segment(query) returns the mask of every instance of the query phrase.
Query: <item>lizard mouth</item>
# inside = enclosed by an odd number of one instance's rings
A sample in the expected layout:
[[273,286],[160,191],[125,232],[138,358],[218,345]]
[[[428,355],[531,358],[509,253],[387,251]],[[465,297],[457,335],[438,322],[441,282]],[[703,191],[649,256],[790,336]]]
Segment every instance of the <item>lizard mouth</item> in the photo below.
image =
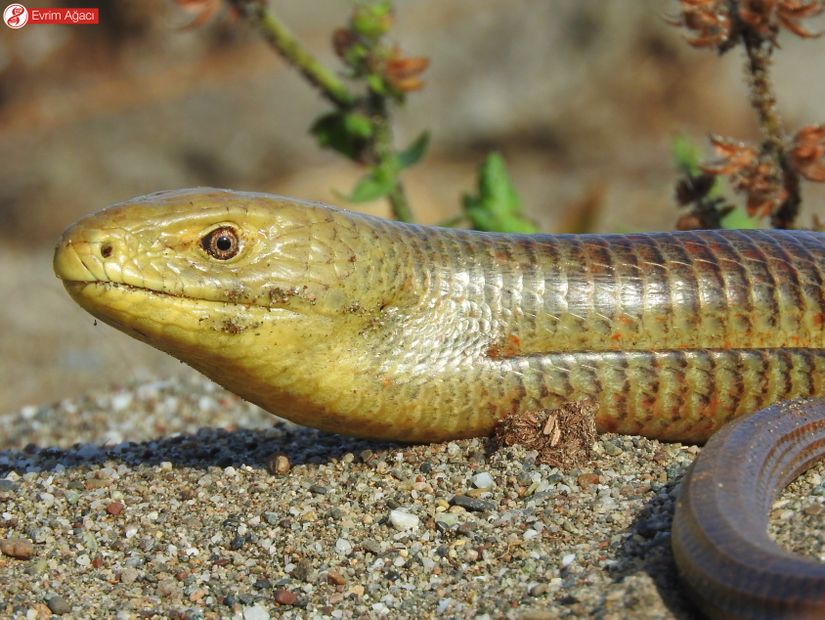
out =
[[[63,282],[65,288],[70,292],[81,292],[87,289],[90,289],[103,291],[111,289],[119,289],[126,292],[172,298],[189,299],[188,297],[168,292],[158,291],[153,289],[120,282],[116,282],[103,280],[85,281],[81,280],[68,280],[64,279]],[[207,302],[210,300],[197,300]],[[216,303],[226,303],[224,302],[213,302]]]
[[191,330],[209,331],[209,326],[216,324],[220,326],[220,330],[229,333],[239,333],[238,325],[298,317],[301,313],[291,309],[279,307],[266,307],[253,304],[196,298],[123,283],[97,280],[93,281],[63,280],[64,287],[76,302],[97,318],[122,330],[134,331],[133,326],[142,323],[153,324],[161,331],[164,325],[192,324]]
[[253,306],[241,308],[237,305],[221,301],[203,300],[165,293],[121,283],[102,281],[64,281],[64,286],[71,297],[83,308],[97,319],[140,340],[187,361],[193,356],[185,352],[210,349],[210,343],[220,342],[229,343],[225,338],[232,338],[251,331],[259,331],[265,322],[278,317],[265,309]]

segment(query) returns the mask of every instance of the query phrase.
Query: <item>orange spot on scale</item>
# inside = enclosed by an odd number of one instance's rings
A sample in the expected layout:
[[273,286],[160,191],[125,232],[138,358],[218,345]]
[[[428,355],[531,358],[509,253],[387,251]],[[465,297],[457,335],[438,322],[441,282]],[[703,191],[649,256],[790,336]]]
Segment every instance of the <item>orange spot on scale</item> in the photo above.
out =
[[617,331],[610,336],[611,340],[617,341],[622,339],[622,333]]
[[392,379],[388,376],[385,375],[382,379],[382,383],[384,387],[389,387],[392,383]]
[[816,326],[822,326],[825,322],[825,313],[817,313],[813,315],[813,324]]
[[510,334],[504,337],[503,342],[492,344],[487,350],[486,354],[490,359],[509,358],[515,357],[519,355],[521,347],[521,342],[520,338],[512,334]]

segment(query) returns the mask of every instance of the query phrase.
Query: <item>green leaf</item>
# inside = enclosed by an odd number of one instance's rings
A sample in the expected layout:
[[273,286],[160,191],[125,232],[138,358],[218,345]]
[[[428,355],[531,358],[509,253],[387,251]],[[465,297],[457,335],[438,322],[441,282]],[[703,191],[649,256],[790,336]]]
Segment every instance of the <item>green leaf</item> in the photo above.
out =
[[351,112],[344,115],[343,120],[344,127],[348,135],[354,138],[367,139],[373,135],[374,129],[372,122],[368,116],[360,113]]
[[395,188],[397,181],[397,170],[393,167],[384,166],[375,168],[368,174],[358,181],[351,194],[344,197],[350,202],[356,203],[373,201],[388,195]]
[[762,227],[760,220],[757,218],[750,217],[742,208],[738,207],[723,217],[721,221],[723,229],[754,229]]
[[[687,177],[697,177],[707,174],[701,168],[702,153],[700,148],[693,143],[688,137],[683,134],[677,134],[674,139],[671,147],[673,159],[680,174]],[[723,179],[714,175],[714,182],[707,194],[708,197],[719,197],[723,192]]]
[[428,131],[423,131],[418,138],[404,150],[397,154],[396,158],[400,169],[408,168],[416,164],[423,156],[428,146],[430,135]]
[[476,230],[519,233],[532,233],[537,232],[536,226],[522,215],[522,203],[507,173],[503,158],[496,152],[490,153],[479,169],[478,195],[465,195],[463,199],[464,213]]
[[673,140],[671,148],[673,158],[679,171],[683,174],[692,176],[696,176],[702,173],[700,166],[701,154],[700,150],[688,137],[683,134],[677,134]]
[[389,96],[390,92],[382,76],[378,74],[372,73],[366,76],[366,81],[368,86],[371,91],[378,95]]
[[359,160],[362,153],[374,131],[371,121],[367,116],[354,112],[337,111],[320,116],[309,130],[314,135],[319,145],[324,148],[329,148],[343,154],[353,160]]

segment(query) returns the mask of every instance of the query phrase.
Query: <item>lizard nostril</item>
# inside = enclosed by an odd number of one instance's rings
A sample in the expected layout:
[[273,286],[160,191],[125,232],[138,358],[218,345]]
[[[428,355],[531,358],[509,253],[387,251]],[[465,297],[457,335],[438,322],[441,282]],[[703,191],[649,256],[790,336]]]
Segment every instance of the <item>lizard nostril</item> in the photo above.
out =
[[100,253],[101,257],[105,259],[110,257],[112,253],[113,249],[111,243],[105,241],[100,248]]

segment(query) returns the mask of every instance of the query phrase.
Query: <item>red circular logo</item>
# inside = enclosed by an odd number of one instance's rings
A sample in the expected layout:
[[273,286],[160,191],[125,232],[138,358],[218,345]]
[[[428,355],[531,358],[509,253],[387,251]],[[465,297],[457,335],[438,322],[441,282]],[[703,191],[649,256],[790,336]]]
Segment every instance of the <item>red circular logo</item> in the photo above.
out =
[[25,26],[29,20],[29,12],[24,6],[18,3],[14,3],[7,6],[3,13],[3,19],[7,26],[13,29],[19,29]]

